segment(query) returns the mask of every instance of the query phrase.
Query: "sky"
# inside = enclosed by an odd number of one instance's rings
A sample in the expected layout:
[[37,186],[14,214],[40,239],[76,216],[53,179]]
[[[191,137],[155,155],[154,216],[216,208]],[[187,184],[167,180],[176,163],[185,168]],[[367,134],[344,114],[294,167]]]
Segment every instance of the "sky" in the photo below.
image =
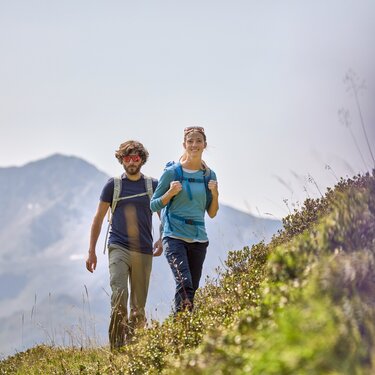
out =
[[[199,125],[205,128],[208,145],[203,157],[218,176],[220,202],[258,216],[282,218],[309,197],[317,197],[341,178],[370,170],[374,165],[368,145],[375,151],[374,101],[375,95],[375,0],[287,0],[283,1],[223,0],[156,1],[40,0],[0,0],[0,167],[20,166],[56,153],[79,156],[111,176],[121,174],[121,168],[113,154],[123,140],[134,139],[141,141],[150,152],[150,159],[143,169],[143,173],[159,178],[167,161],[178,159],[182,153],[183,130],[186,126]],[[356,74],[358,84],[365,82],[365,88],[359,92],[359,102],[367,136],[366,140],[355,99],[343,79],[350,70]],[[338,114],[341,108],[351,115],[346,124]]]

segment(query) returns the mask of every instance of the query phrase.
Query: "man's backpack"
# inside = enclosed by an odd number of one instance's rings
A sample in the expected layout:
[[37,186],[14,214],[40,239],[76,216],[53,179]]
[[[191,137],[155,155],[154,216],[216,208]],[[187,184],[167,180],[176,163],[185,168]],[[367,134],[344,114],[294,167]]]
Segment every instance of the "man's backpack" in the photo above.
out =
[[114,212],[119,201],[138,197],[148,195],[149,199],[151,200],[153,193],[153,189],[152,178],[144,175],[145,185],[145,192],[124,197],[120,197],[121,192],[122,188],[122,176],[114,176],[114,190],[113,194],[112,201],[110,208],[108,211],[108,226],[105,239],[104,246],[104,254],[106,247],[108,238],[109,230],[111,225]]

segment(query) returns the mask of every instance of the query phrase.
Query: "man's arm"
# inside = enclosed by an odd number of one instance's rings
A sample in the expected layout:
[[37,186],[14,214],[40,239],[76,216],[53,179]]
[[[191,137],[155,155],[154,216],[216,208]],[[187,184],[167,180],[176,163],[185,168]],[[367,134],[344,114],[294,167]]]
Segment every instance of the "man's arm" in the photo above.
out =
[[92,273],[96,268],[97,263],[96,248],[97,241],[99,237],[101,230],[102,224],[105,216],[111,204],[107,202],[100,201],[95,215],[92,223],[90,237],[90,243],[89,247],[88,256],[86,260],[86,267],[88,271]]

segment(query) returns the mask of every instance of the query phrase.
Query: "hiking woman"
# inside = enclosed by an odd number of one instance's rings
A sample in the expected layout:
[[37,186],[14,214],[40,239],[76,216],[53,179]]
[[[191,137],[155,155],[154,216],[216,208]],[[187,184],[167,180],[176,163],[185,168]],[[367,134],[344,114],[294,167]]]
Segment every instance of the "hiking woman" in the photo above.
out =
[[210,218],[215,217],[219,208],[218,199],[218,186],[215,172],[209,169],[202,159],[202,154],[207,145],[205,132],[203,127],[193,126],[184,129],[184,139],[183,146],[185,151],[179,162],[166,167],[152,198],[150,203],[151,211],[161,211],[163,247],[165,254],[174,276],[176,284],[175,299],[175,311],[179,312],[185,309],[192,310],[195,292],[198,288],[208,244],[209,244],[204,220],[206,210]]

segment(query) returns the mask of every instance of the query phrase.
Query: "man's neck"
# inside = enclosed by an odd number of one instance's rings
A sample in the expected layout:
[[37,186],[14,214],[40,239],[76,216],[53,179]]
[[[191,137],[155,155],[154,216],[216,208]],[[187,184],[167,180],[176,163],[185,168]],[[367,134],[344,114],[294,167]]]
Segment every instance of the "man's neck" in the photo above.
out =
[[131,174],[133,175],[127,174],[125,171],[124,173],[125,177],[130,180],[133,181],[138,181],[142,176],[141,172],[140,172],[136,174]]

